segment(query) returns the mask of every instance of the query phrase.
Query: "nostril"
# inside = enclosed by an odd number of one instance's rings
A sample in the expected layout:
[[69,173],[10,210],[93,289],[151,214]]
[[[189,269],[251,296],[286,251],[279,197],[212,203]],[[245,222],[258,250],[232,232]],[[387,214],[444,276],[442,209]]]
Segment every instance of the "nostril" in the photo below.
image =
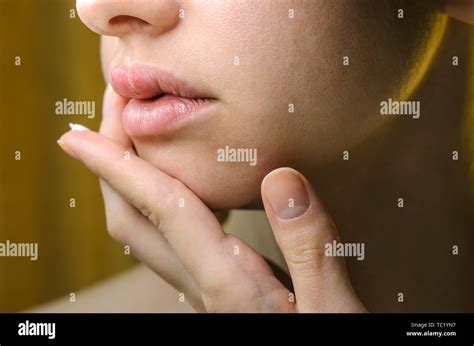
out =
[[109,20],[109,24],[115,26],[120,26],[124,25],[129,26],[133,29],[138,29],[146,26],[150,26],[151,24],[139,18],[133,16],[123,15],[119,15],[114,17]]

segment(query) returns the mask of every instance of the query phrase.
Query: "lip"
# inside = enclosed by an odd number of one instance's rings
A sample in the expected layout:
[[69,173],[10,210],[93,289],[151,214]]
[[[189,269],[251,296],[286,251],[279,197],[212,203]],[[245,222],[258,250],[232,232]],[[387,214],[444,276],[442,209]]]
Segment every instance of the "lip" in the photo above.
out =
[[188,83],[178,79],[168,72],[149,64],[139,63],[114,65],[111,69],[110,74],[111,84],[115,91],[122,96],[129,99],[122,113],[122,121],[125,132],[132,137],[140,137],[160,135],[164,135],[187,126],[201,118],[217,103],[217,99],[211,97],[205,92],[192,87]]

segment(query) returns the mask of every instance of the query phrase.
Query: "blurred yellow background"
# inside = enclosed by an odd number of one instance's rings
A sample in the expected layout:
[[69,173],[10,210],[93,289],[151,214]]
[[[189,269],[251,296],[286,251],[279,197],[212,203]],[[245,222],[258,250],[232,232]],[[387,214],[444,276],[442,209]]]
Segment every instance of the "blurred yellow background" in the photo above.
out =
[[[69,122],[77,122],[96,130],[99,126],[104,85],[99,60],[99,38],[83,25],[75,12],[75,0],[0,0],[0,62],[1,66],[0,83],[0,160],[0,241],[38,243],[39,259],[33,262],[29,258],[0,257],[0,312],[18,311],[62,295],[66,295],[136,263],[132,256],[124,254],[123,248],[111,240],[106,231],[103,206],[97,179],[79,163],[72,160],[58,148],[56,141],[67,129]],[[59,115],[55,114],[55,103],[64,99],[75,101],[95,101],[96,111],[94,120],[85,116]],[[70,198],[75,198],[75,207],[70,207]],[[22,160],[14,159],[19,150]]]

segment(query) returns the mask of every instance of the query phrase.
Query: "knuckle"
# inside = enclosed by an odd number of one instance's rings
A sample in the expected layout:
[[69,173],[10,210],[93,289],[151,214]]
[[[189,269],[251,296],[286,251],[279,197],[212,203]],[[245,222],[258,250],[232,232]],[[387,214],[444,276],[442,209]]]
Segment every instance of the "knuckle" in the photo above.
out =
[[[216,266],[213,272],[208,271],[202,276],[200,285],[201,295],[207,311],[211,312],[228,311],[245,311],[260,310],[264,304],[265,300],[264,294],[265,290],[260,285],[261,278],[254,275],[249,267],[249,259],[248,254],[243,242],[240,238],[229,234],[224,237],[221,244],[224,254],[222,258],[221,266]],[[238,255],[234,252],[237,245],[240,249]]]
[[304,275],[304,273],[314,276],[315,273],[324,273],[330,258],[326,254],[326,243],[330,242],[333,239],[324,235],[316,229],[307,229],[295,233],[300,233],[286,240],[285,249],[285,256],[289,266],[296,268]]
[[160,227],[160,223],[162,216],[167,214],[173,207],[177,208],[177,199],[178,193],[182,187],[179,182],[173,179],[173,181],[165,186],[160,186],[152,187],[144,198],[139,200],[134,206],[157,227]]
[[137,202],[135,205],[135,207],[141,214],[147,218],[154,224],[156,223],[154,222],[158,222],[158,219],[156,215],[156,212],[152,212],[148,206],[148,203],[144,202]]
[[244,279],[245,280],[235,280],[226,284],[217,284],[211,285],[200,291],[207,312],[230,312],[261,312],[274,310],[275,301],[274,297],[276,289],[268,286],[263,283],[258,284]]
[[326,258],[324,254],[324,248],[317,246],[308,244],[298,249],[295,249],[291,251],[288,251],[287,258],[290,265],[301,267],[306,267],[310,268],[319,267],[325,262]]
[[123,244],[127,243],[128,239],[128,231],[127,227],[125,227],[124,223],[117,219],[113,217],[108,216],[106,220],[106,222],[107,230],[109,234],[113,239],[122,244]]
[[205,306],[207,311],[212,312],[219,311],[219,307],[222,306],[223,302],[227,301],[225,292],[227,292],[225,285],[221,283],[217,282],[208,282],[201,287],[201,295],[203,303]]
[[239,289],[245,282],[237,279],[241,277],[233,270],[228,271],[224,272],[207,273],[200,285],[201,296],[207,311],[216,311],[230,309],[235,309],[238,302],[234,301],[236,297],[242,298],[242,292],[248,292],[247,288],[243,291]]
[[201,285],[201,290],[203,297],[206,301],[209,300],[215,300],[223,295],[227,290],[231,288],[227,283],[228,281],[227,276],[229,275],[222,273],[217,273],[213,274],[209,272],[204,279]]
[[258,292],[253,286],[249,286],[246,284],[241,284],[234,282],[233,284],[227,283],[228,284],[217,283],[206,285],[206,287],[201,290],[201,294],[203,302],[208,312],[237,311],[243,311],[256,308],[259,304],[259,300],[255,297],[258,296]]

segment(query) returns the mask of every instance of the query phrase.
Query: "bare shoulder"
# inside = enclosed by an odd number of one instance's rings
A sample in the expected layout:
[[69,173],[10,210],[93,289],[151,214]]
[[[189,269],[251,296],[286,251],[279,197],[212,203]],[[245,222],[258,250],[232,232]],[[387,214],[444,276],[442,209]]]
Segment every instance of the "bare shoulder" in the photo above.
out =
[[71,297],[67,295],[50,302],[45,303],[30,310],[27,312],[65,312],[69,313],[78,312],[194,312],[191,306],[185,301],[181,302],[179,293],[171,286],[156,274],[143,265],[138,265],[134,267],[102,281],[92,286],[79,290],[72,301]]

